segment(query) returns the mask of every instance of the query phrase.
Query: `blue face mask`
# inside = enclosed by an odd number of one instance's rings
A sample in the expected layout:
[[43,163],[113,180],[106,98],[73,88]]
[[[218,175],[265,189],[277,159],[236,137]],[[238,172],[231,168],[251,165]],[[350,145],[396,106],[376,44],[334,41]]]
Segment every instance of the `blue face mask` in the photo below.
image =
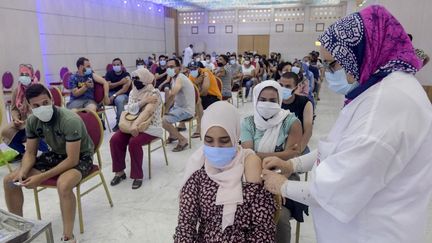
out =
[[121,72],[122,69],[121,66],[116,66],[118,65],[114,66],[113,67],[114,72]]
[[166,65],[166,61],[164,60],[162,60],[158,63],[162,66],[165,66]]
[[204,154],[207,159],[211,165],[212,166],[216,168],[221,169],[225,167],[232,162],[232,161],[236,155],[237,151],[236,147],[212,147],[205,145],[204,146]]
[[85,72],[84,73],[85,75],[89,75],[92,74],[92,69],[90,68],[85,68]]
[[282,87],[283,95],[283,100],[285,100],[289,99],[292,95],[293,90],[289,88]]
[[168,68],[167,71],[167,75],[170,77],[174,77],[176,74],[175,70],[172,68]]
[[195,78],[198,77],[199,73],[198,70],[191,70],[190,72],[191,76]]
[[325,72],[325,76],[328,83],[328,85],[329,89],[330,89],[336,93],[345,95],[349,93],[351,91],[358,86],[358,83],[356,82],[352,84],[348,84],[347,77],[344,70],[340,69],[341,70],[338,70],[333,73],[329,72]]

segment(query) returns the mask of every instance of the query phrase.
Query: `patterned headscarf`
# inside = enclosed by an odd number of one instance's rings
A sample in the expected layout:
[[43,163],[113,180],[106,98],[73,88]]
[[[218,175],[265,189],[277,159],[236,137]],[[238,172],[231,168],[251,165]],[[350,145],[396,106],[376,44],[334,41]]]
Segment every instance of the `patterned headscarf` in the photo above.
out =
[[399,71],[415,74],[421,67],[421,62],[417,57],[411,42],[407,34],[397,19],[383,7],[378,5],[372,5],[357,13],[354,13],[339,20],[328,28],[319,38],[322,45],[339,62],[346,72],[354,76],[360,85],[345,96],[350,101],[372,86],[380,81],[392,72]]
[[[22,85],[20,82],[18,82],[16,98],[15,99],[15,103],[21,114],[27,114],[29,110],[27,104],[25,100],[25,93],[27,86]],[[34,75],[34,71],[32,66],[28,64],[21,64],[19,67],[19,75],[23,74],[21,73],[28,74],[32,81],[32,85],[34,83],[38,83],[38,78]]]

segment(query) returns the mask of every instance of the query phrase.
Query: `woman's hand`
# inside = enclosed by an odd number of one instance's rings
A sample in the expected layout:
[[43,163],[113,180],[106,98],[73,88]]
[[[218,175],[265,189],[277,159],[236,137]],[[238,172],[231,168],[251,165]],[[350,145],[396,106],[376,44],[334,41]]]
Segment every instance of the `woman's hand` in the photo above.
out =
[[18,119],[14,119],[13,122],[13,123],[15,127],[19,127],[24,124],[24,121]]
[[282,174],[287,177],[291,175],[293,172],[294,171],[292,161],[290,160],[286,161],[281,159],[278,157],[272,156],[274,157],[268,157],[263,159],[262,165],[263,169],[268,170],[277,170],[277,169],[281,170],[281,174]]
[[132,127],[130,131],[131,135],[134,137],[138,136],[139,132],[138,127],[136,125],[132,125]]
[[264,169],[262,172],[262,177],[264,181],[264,187],[270,192],[277,195],[281,195],[281,189],[283,185],[288,179],[284,176],[272,171]]

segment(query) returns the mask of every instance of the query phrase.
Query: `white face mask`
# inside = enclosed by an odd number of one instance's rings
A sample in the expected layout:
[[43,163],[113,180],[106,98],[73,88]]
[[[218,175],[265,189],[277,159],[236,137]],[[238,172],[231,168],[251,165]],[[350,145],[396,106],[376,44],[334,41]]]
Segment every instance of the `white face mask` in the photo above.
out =
[[297,74],[299,74],[300,70],[300,68],[295,66],[293,66],[291,70],[293,72]]
[[137,65],[137,69],[145,68],[145,66],[143,65]]
[[35,115],[39,120],[43,122],[47,122],[50,121],[53,115],[54,110],[52,105],[48,105],[44,106],[41,106],[37,108],[33,108],[32,111],[33,115]]
[[19,79],[19,81],[22,85],[27,86],[31,83],[31,78],[28,76],[20,76]]
[[278,103],[263,101],[258,101],[257,103],[257,107],[256,107],[258,114],[260,114],[264,119],[268,119],[272,117],[278,113],[281,109],[281,107]]

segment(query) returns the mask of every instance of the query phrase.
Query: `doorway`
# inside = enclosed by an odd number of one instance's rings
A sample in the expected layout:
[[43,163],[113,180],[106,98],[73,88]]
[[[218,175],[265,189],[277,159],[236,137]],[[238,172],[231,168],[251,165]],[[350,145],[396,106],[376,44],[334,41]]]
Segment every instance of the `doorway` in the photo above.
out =
[[239,35],[238,38],[238,54],[242,54],[246,51],[255,51],[259,54],[262,55],[264,54],[268,56],[269,54],[269,35]]

